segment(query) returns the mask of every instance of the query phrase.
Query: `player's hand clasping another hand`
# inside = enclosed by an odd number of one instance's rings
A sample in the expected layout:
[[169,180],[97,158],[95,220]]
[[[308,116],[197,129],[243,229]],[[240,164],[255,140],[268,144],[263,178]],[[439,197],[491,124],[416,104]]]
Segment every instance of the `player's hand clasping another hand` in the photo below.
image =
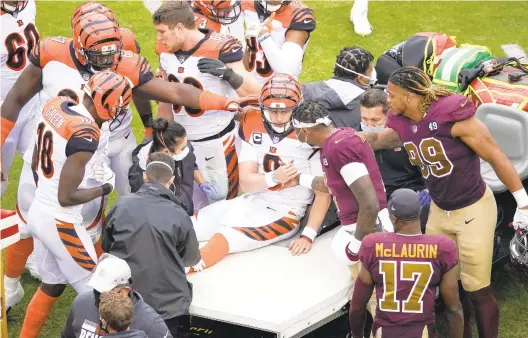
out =
[[290,181],[296,178],[299,174],[292,161],[292,162],[285,164],[281,165],[279,168],[274,171],[274,179],[278,182],[282,184],[285,184]]

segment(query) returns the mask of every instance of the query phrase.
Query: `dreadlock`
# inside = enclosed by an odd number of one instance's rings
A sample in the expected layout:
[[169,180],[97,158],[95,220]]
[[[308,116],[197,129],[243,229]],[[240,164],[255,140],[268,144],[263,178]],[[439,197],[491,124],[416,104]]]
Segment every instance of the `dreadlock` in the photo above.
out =
[[329,111],[322,105],[315,101],[308,100],[302,102],[295,107],[293,111],[293,118],[300,122],[311,123],[315,123],[316,119],[323,118],[329,116]]
[[356,72],[360,74],[365,74],[374,59],[373,55],[368,51],[362,48],[357,46],[351,47],[346,47],[342,49],[336,58],[336,66],[334,68],[334,75],[337,77],[347,77],[352,79],[356,79],[358,75],[357,75],[338,66],[338,65]]
[[399,69],[391,75],[388,81],[396,85],[401,88],[420,96],[421,95],[420,110],[425,114],[432,102],[438,100],[438,97],[449,96],[455,93],[447,88],[431,84],[433,83],[427,74],[418,68],[408,66]]

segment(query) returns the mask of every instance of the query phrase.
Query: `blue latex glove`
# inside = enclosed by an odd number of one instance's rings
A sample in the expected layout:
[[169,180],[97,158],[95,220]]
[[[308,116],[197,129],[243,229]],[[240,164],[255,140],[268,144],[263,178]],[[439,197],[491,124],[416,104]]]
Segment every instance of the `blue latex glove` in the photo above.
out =
[[224,199],[224,196],[220,194],[219,188],[217,184],[209,182],[203,182],[203,183],[199,185],[201,191],[206,194],[208,198],[214,201],[216,201]]
[[431,199],[428,189],[426,189],[419,192],[419,197],[422,208],[426,207],[430,205]]

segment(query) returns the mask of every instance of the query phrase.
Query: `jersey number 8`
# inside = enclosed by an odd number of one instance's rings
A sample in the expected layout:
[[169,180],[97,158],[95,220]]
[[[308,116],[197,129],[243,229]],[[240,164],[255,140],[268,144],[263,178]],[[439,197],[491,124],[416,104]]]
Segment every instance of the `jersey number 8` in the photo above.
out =
[[43,173],[46,178],[51,178],[54,173],[54,167],[52,162],[51,157],[53,153],[53,136],[52,132],[48,130],[44,132],[45,125],[42,121],[38,126],[37,133],[37,141],[36,166],[35,171],[38,171],[39,166]]
[[[200,82],[196,79],[192,77],[187,77],[180,81],[174,74],[168,74],[168,81],[171,82],[182,83],[190,85],[195,87],[201,90],[204,89]],[[178,114],[181,111],[182,107],[186,113],[191,117],[198,117],[204,114],[205,110],[197,109],[192,108],[174,104],[172,105],[174,114]]]
[[[14,71],[21,71],[26,65],[26,60],[34,46],[39,42],[39,33],[34,24],[30,23],[25,28],[23,32],[24,37],[16,31],[8,35],[5,40],[5,44],[8,55],[8,60],[5,62],[8,68]],[[27,43],[27,48],[23,45]]]

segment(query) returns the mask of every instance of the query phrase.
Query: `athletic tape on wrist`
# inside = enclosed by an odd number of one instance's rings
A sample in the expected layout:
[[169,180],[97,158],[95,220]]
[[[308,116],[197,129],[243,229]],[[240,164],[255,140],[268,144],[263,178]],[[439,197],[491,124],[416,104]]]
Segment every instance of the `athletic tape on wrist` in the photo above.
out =
[[315,178],[315,176],[306,174],[300,174],[299,181],[299,185],[307,188],[312,189],[312,185],[313,181]]
[[313,242],[314,240],[317,235],[317,231],[310,227],[305,227],[302,233],[302,236],[304,236],[308,238]]
[[526,206],[528,206],[528,195],[525,189],[523,188],[520,189],[520,190],[513,192],[512,193],[513,197],[515,198],[517,205],[518,208],[522,208]]
[[273,172],[269,172],[264,175],[264,176],[266,184],[269,188],[275,187],[278,183],[273,179]]

